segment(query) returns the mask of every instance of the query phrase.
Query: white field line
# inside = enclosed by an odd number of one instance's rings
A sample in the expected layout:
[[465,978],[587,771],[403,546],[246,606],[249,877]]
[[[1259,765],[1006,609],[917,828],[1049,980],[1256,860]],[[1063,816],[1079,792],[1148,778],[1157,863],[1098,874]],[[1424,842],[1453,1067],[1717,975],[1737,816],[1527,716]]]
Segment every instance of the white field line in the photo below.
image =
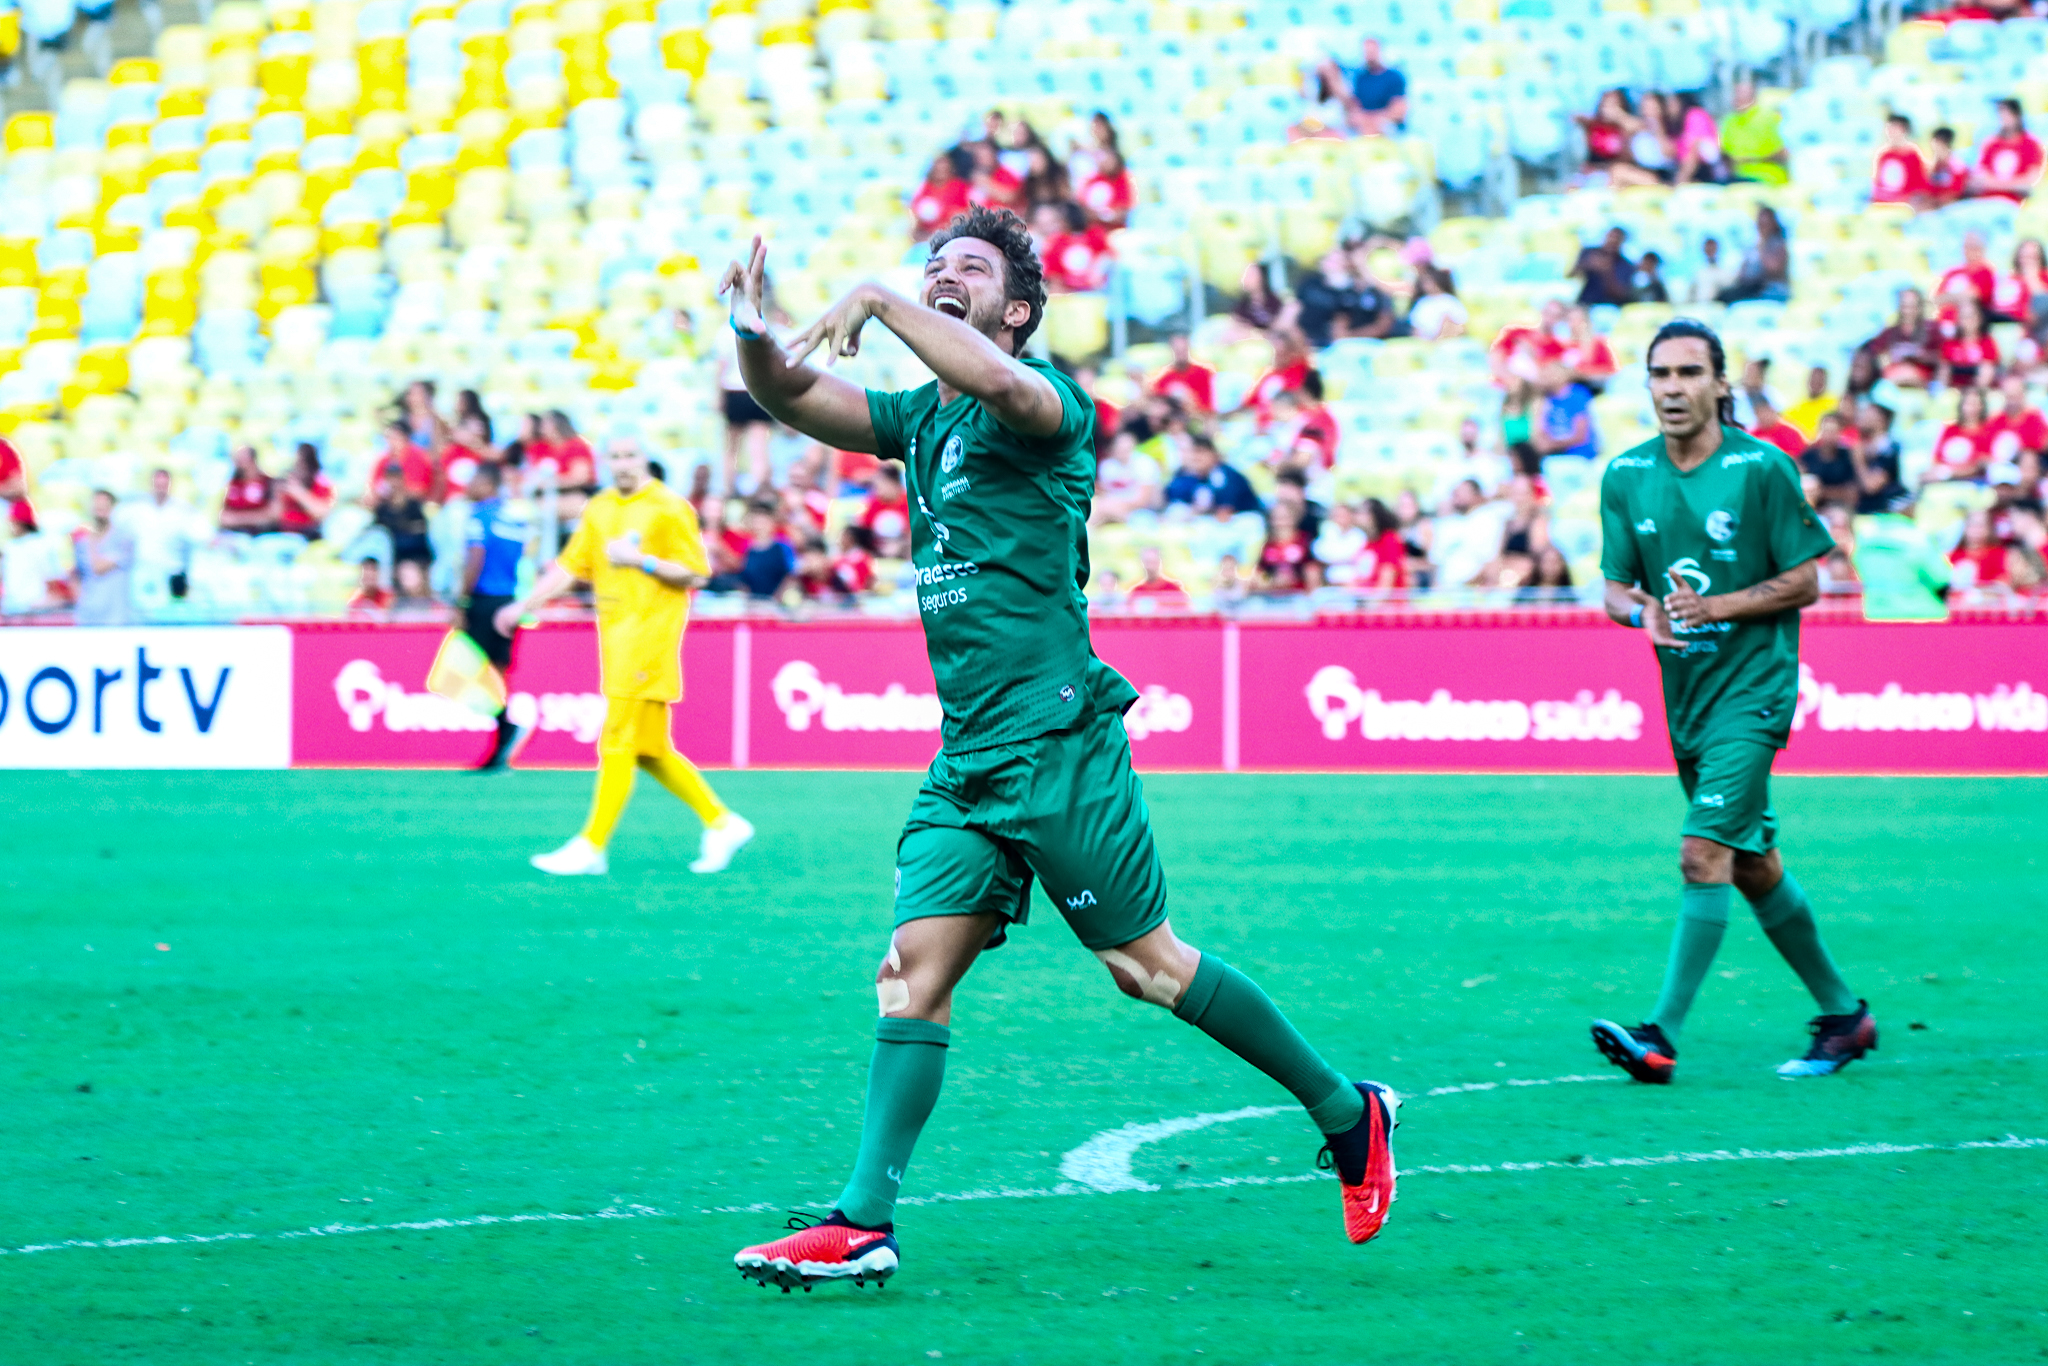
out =
[[[1747,1161],[1795,1161],[1811,1159],[1901,1155],[1928,1152],[2012,1151],[2048,1148],[2048,1139],[2010,1136],[1997,1140],[1910,1144],[1873,1143],[1810,1149],[1726,1149],[1635,1157],[1587,1158],[1574,1162],[1547,1160],[1477,1164],[1421,1165],[1402,1169],[1401,1176],[1460,1175],[1558,1170],[1624,1169],[1686,1164]],[[545,1213],[394,1222],[387,1224],[333,1224],[266,1234],[238,1232],[88,1240],[77,1239],[0,1249],[0,1255],[21,1255],[71,1249],[104,1249],[166,1245],[192,1245],[266,1238],[292,1239],[534,1223],[680,1217],[678,1212],[635,1204],[582,1213]],[[1085,1196],[1103,1193],[1066,1181],[1053,1187],[1001,1188],[902,1198],[898,1204],[916,1206],[971,1201]],[[1322,1172],[1174,1183],[1168,1190],[1189,1191],[1286,1184],[1330,1179]],[[751,1204],[698,1209],[695,1214],[752,1214],[778,1212],[787,1207],[769,1201]]]

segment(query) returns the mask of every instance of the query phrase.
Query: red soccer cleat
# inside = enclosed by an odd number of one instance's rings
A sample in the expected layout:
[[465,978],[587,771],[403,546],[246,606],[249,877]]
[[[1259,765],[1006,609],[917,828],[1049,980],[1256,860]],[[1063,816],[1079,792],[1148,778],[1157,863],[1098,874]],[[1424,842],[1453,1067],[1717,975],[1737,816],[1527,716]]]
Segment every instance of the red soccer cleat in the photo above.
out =
[[1396,1196],[1396,1171],[1391,1146],[1391,1131],[1398,1126],[1394,1116],[1402,1101],[1392,1089],[1374,1081],[1354,1082],[1364,1099],[1365,1111],[1357,1125],[1343,1134],[1326,1135],[1326,1143],[1318,1158],[1318,1168],[1335,1171],[1339,1178],[1346,1235],[1353,1244],[1363,1244],[1378,1235]]
[[1596,1046],[1609,1061],[1622,1068],[1636,1081],[1652,1084],[1670,1084],[1675,1073],[1676,1051],[1657,1024],[1643,1024],[1631,1029],[1607,1020],[1596,1020],[1591,1027],[1591,1036]]
[[742,1277],[763,1285],[779,1285],[786,1294],[799,1284],[808,1292],[814,1284],[827,1281],[851,1281],[857,1287],[871,1281],[880,1286],[899,1268],[899,1249],[891,1228],[870,1230],[854,1227],[836,1209],[823,1222],[807,1223],[808,1215],[794,1214],[788,1226],[798,1231],[771,1243],[744,1248],[733,1258]]

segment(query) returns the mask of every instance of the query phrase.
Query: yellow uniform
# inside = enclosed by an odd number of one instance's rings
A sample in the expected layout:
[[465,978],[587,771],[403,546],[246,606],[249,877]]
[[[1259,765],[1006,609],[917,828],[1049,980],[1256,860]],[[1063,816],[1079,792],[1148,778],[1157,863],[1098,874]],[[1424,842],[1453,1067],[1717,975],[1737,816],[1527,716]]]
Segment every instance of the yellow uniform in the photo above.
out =
[[607,842],[632,789],[635,766],[644,767],[712,826],[727,818],[726,810],[696,770],[673,749],[668,706],[682,697],[680,651],[690,603],[690,591],[665,584],[635,563],[613,564],[606,547],[621,536],[635,538],[641,554],[679,565],[698,576],[709,577],[708,564],[696,515],[690,504],[663,484],[652,479],[626,497],[609,488],[591,499],[559,562],[566,571],[593,585],[597,608],[602,690],[609,704],[599,742],[599,781],[583,837],[601,849]]
[[612,564],[606,547],[621,536],[636,538],[641,553],[684,566],[693,574],[709,577],[708,564],[696,515],[690,504],[663,484],[650,480],[626,498],[609,488],[592,498],[559,561],[565,570],[594,586],[598,620],[602,690],[606,698],[674,702],[682,696],[680,649],[690,603],[690,591],[665,584],[634,564]]

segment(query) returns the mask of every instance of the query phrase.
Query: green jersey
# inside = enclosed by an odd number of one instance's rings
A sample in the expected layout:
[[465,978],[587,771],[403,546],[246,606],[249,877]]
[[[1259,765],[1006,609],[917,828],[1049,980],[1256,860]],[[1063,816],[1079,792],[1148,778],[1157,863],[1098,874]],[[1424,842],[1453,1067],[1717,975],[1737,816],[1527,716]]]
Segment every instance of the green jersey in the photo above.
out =
[[879,456],[903,461],[911,507],[911,541],[920,616],[944,713],[943,746],[951,754],[1010,744],[1083,724],[1095,714],[1124,711],[1137,697],[1129,683],[1093,655],[1083,592],[1090,570],[1086,530],[1095,478],[1093,401],[1078,385],[1042,360],[1024,361],[1052,384],[1064,407],[1060,428],[1048,437],[1032,437],[1008,429],[977,400],[962,395],[942,405],[936,381],[909,392],[867,392]]
[[[1798,470],[1785,453],[1737,429],[1724,428],[1721,448],[1688,473],[1678,470],[1667,457],[1661,435],[1612,459],[1603,476],[1601,494],[1603,541],[1601,565],[1603,577],[1662,596],[1670,590],[1666,575],[1686,581],[1702,596],[1731,593],[1754,585],[1832,550],[1833,540],[1801,492]],[[1798,611],[1688,628],[1672,623],[1681,647],[1658,649],[1670,738],[1677,754],[1698,754],[1709,741],[1744,737],[1782,747],[1788,738],[1798,687]]]

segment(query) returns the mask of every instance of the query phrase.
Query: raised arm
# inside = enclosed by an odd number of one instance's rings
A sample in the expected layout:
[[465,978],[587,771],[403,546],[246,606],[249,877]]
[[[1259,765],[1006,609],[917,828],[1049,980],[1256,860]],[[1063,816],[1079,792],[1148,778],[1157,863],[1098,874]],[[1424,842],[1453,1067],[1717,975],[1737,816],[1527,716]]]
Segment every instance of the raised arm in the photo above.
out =
[[[957,301],[963,316],[956,316],[897,294],[873,282],[856,287],[790,345],[790,358],[799,363],[820,345],[828,347],[828,358],[851,357],[858,353],[861,330],[870,318],[876,319],[902,340],[947,389],[979,400],[1007,429],[1028,436],[1052,436],[1064,421],[1063,400],[1049,380],[1004,351],[996,342],[965,320],[969,286],[993,282],[1000,288],[1001,264],[985,255],[962,252],[934,255],[927,263],[928,288],[940,303]],[[1008,300],[1005,309],[1029,308],[1019,300]],[[1007,321],[1016,326],[1028,313]]]
[[730,263],[721,282],[720,293],[729,297],[741,374],[750,395],[774,418],[813,439],[843,449],[876,454],[877,444],[864,389],[803,362],[804,351],[790,358],[770,336],[763,309],[766,249],[760,238],[755,237],[747,264]]

